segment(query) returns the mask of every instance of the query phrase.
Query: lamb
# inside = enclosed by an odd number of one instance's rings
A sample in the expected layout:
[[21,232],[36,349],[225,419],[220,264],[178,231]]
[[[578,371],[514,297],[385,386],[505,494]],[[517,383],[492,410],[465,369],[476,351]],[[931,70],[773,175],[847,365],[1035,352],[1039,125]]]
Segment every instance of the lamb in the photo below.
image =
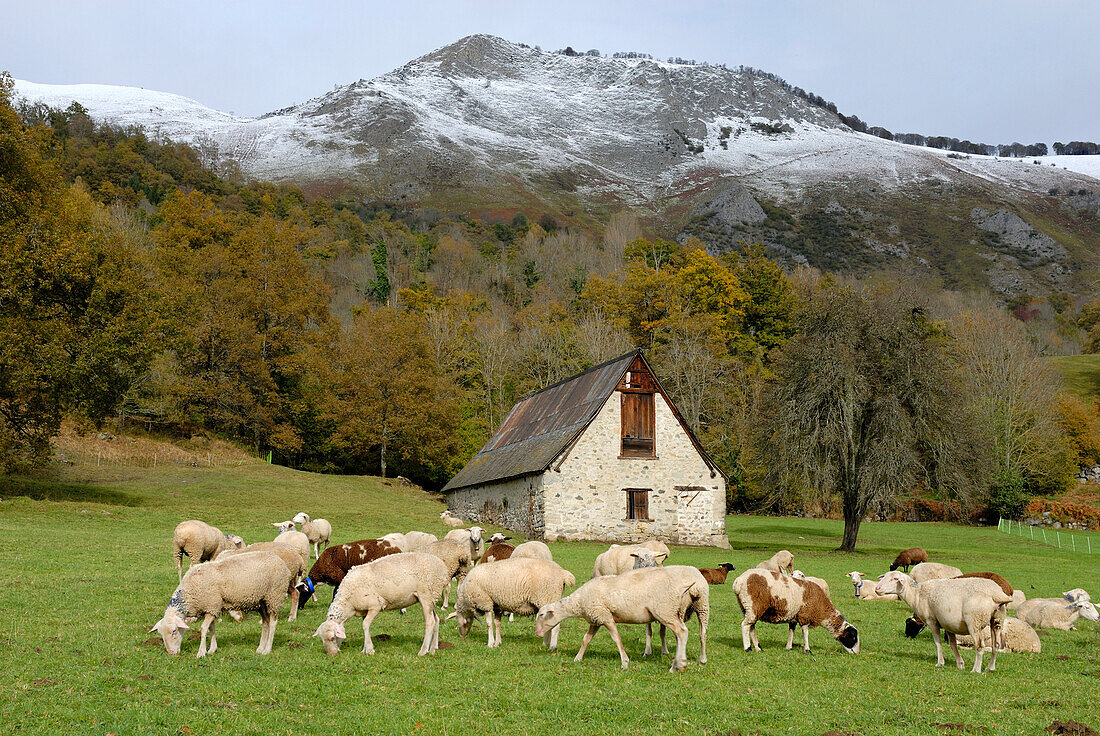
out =
[[716,568],[698,568],[709,585],[720,585],[725,583],[729,572],[735,571],[736,567],[730,563],[722,563]]
[[580,663],[589,644],[601,626],[607,628],[619,652],[623,670],[629,667],[629,659],[623,647],[617,627],[618,623],[642,624],[656,621],[672,630],[677,640],[676,652],[670,672],[686,670],[687,620],[693,611],[699,619],[701,647],[700,664],[706,664],[706,630],[709,620],[709,587],[697,568],[685,566],[639,568],[619,575],[595,577],[561,600],[542,606],[536,616],[536,635],[545,636],[563,621],[572,617],[582,617],[590,624],[574,661]]
[[940,579],[948,579],[957,577],[963,574],[961,570],[955,567],[941,563],[929,562],[919,563],[913,567],[910,576],[916,583],[922,583],[929,580]]
[[1080,617],[1093,621],[1100,621],[1100,614],[1092,603],[1088,601],[1067,602],[1064,598],[1034,598],[1025,601],[1017,608],[1017,616],[1035,628],[1042,629],[1075,630],[1075,621]]
[[925,550],[919,547],[915,547],[904,550],[898,554],[893,563],[890,567],[890,571],[894,571],[900,568],[905,568],[905,572],[909,573],[910,566],[928,561],[928,557]]
[[183,521],[176,526],[173,535],[174,553],[178,574],[178,581],[182,582],[183,575],[182,566],[182,556],[187,555],[191,565],[212,560],[221,552],[227,549],[239,549],[244,547],[244,541],[239,536],[224,534],[217,528],[198,520]]
[[331,524],[325,519],[319,519],[311,520],[310,516],[303,512],[300,512],[293,517],[294,522],[301,525],[301,530],[307,537],[313,546],[314,558],[319,558],[319,546],[326,549],[330,542],[332,531]]
[[375,654],[370,632],[370,624],[381,611],[405,608],[419,602],[425,619],[425,635],[418,655],[422,656],[437,650],[440,619],[433,606],[450,580],[446,564],[436,556],[425,553],[399,553],[383,557],[355,568],[349,572],[329,608],[325,621],[317,629],[314,636],[320,638],[327,653],[336,655],[346,637],[344,623],[353,616],[363,616],[364,654]]
[[1076,588],[1062,593],[1064,599],[1070,602],[1075,602],[1084,601],[1091,602],[1091,597],[1088,592],[1081,588]]
[[[290,614],[287,621],[292,623],[296,620],[300,596],[300,592],[296,584],[301,577],[306,574],[308,559],[308,547],[304,554],[299,550],[277,541],[254,543],[242,549],[223,550],[216,559],[223,559],[227,557],[252,552],[263,551],[272,552],[279,556],[290,570],[292,575],[288,592],[291,602]],[[231,609],[230,614],[235,620],[240,621],[241,617],[239,609]]]
[[471,554],[471,545],[467,543],[444,539],[427,545],[423,552],[437,556],[444,561],[449,572],[448,581],[443,590],[444,599],[442,608],[447,608],[450,600],[450,579],[455,578],[460,586],[468,571],[473,565]]
[[465,523],[462,519],[454,515],[448,510],[441,513],[440,516],[441,521],[446,525],[455,528],[465,527]]
[[512,553],[512,557],[520,558],[537,559],[553,561],[553,556],[548,545],[541,541],[533,540],[516,545],[515,549]]
[[[258,653],[267,654],[271,652],[279,610],[293,582],[292,573],[279,555],[272,552],[258,551],[236,555],[190,567],[170,599],[163,616],[149,632],[161,634],[167,652],[171,655],[179,654],[184,630],[189,628],[186,621],[202,616],[201,639],[197,657],[201,658],[217,649],[214,625],[217,617],[225,610],[258,610],[262,618],[262,629]],[[210,637],[209,650],[206,643],[208,633]]]
[[512,545],[501,542],[491,544],[484,554],[481,559],[482,563],[493,561],[499,561],[509,559],[513,554],[515,549]]
[[[993,646],[988,671],[995,671],[997,647],[1000,643],[999,634],[1005,619],[1005,605],[1012,599],[995,582],[981,578],[947,579],[933,579],[917,584],[910,575],[892,570],[882,577],[875,588],[879,594],[894,593],[906,602],[919,619],[930,626],[937,653],[937,666],[944,666],[940,629],[944,629],[955,654],[957,667],[962,670],[965,664],[958,650],[957,635],[967,633],[976,641],[984,642],[983,633],[986,628],[990,629]],[[978,646],[972,672],[980,673],[984,649]]]
[[356,566],[368,563],[381,557],[400,553],[400,549],[391,545],[387,542],[375,539],[369,539],[332,546],[324,550],[309,571],[308,575],[298,586],[300,593],[300,605],[304,605],[315,592],[316,585],[324,584],[333,585],[333,598],[334,600],[341,584],[350,570]]
[[786,550],[781,550],[767,560],[755,565],[756,569],[763,569],[778,573],[783,573],[785,569],[789,575],[793,570],[793,554]]
[[640,544],[624,545],[612,544],[608,550],[598,556],[595,561],[593,571],[593,578],[605,575],[616,575],[635,568],[635,561],[638,554],[651,553],[660,566],[670,553],[668,546],[654,539]]
[[[1035,630],[1027,623],[1018,618],[1008,616],[1004,623],[998,647],[999,651],[1011,653],[1028,652],[1041,653],[1041,641]],[[956,640],[959,646],[974,647],[973,639],[970,635],[959,635]]]
[[791,574],[794,578],[807,581],[818,585],[825,593],[827,597],[831,598],[830,589],[827,581],[819,577],[807,576],[800,570],[794,570]]
[[821,626],[829,631],[845,650],[854,654],[860,651],[858,632],[833,605],[822,588],[815,584],[775,571],[755,568],[742,573],[733,583],[732,587],[744,616],[741,626],[744,651],[761,651],[755,629],[756,621],[789,624],[787,650],[792,649],[795,627],[801,624],[803,632],[803,651],[810,653],[808,633],[811,626]]
[[897,596],[893,594],[889,594],[882,596],[875,594],[875,586],[866,584],[867,575],[861,572],[853,571],[847,574],[854,587],[854,594],[857,599],[866,600],[897,600]]
[[[457,617],[460,636],[466,638],[472,622],[488,615],[488,645],[491,649],[502,644],[501,613],[506,612],[529,616],[536,614],[542,606],[561,599],[565,587],[575,585],[576,581],[574,575],[553,562],[526,558],[513,558],[479,565],[470,572],[458,589],[454,613],[449,617]],[[550,650],[557,648],[559,627],[555,625],[543,639]]]

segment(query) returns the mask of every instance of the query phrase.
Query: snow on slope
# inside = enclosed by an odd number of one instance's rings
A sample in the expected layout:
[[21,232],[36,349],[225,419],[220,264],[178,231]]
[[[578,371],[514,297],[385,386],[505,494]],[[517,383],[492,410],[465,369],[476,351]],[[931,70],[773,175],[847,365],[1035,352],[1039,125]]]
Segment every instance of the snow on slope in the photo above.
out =
[[[51,86],[16,81],[16,95],[61,108],[78,99],[95,118],[119,125],[141,125],[153,134],[199,145],[238,162],[246,173],[269,180],[341,178],[375,182],[403,192],[438,185],[469,186],[512,175],[531,180],[566,173],[582,194],[611,193],[635,202],[673,193],[700,180],[731,179],[782,196],[820,182],[875,184],[888,188],[934,179],[949,182],[982,182],[1043,193],[1051,187],[1096,186],[1100,183],[1062,167],[1100,178],[1100,157],[1048,157],[1057,167],[984,157],[948,158],[945,151],[904,145],[851,131],[833,114],[807,103],[764,76],[717,67],[668,64],[647,60],[565,56],[545,53],[489,36],[470,36],[369,81],[362,80],[303,103],[259,118],[243,118],[216,111],[181,96],[133,88],[98,85]],[[759,123],[784,125],[787,132],[769,135],[759,130]],[[687,145],[703,145],[704,151],[692,154]]]

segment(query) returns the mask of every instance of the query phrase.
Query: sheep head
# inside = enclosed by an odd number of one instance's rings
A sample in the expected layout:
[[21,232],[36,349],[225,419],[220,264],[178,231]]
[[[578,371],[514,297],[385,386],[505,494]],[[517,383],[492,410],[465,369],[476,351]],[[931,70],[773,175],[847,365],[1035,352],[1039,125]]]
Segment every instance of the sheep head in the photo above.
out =
[[319,626],[313,636],[321,639],[326,652],[331,655],[336,655],[340,650],[341,645],[346,638],[345,628],[343,624],[329,618]]
[[295,522],[290,520],[277,523],[272,523],[272,526],[276,527],[279,531],[277,533],[282,534],[289,531],[293,531],[295,528]]
[[1088,601],[1077,601],[1066,608],[1078,611],[1082,618],[1095,622],[1100,621],[1100,613],[1094,605]]
[[312,579],[307,576],[294,587],[299,591],[299,596],[298,607],[302,608],[313,595],[315,591],[315,585],[312,580]]
[[796,579],[805,580],[806,578],[805,574],[800,570],[796,570],[791,571],[791,576]]
[[560,601],[543,605],[536,614],[535,627],[536,636],[542,637],[549,633],[552,629],[568,617],[565,612]]
[[502,543],[512,538],[500,533],[494,533],[490,540],[491,545],[492,544]]
[[238,535],[232,534],[225,534],[224,536],[229,543],[233,545],[234,548],[239,549],[243,549],[246,545],[242,537]]
[[858,654],[860,649],[860,643],[857,629],[846,622],[841,631],[836,637],[837,640],[849,653]]
[[719,567],[717,568],[726,570],[727,573],[734,571],[737,567],[733,564],[729,563],[723,563],[717,566]]
[[1080,601],[1091,601],[1091,597],[1088,592],[1081,588],[1077,588],[1067,591],[1062,594],[1065,599],[1073,603]]
[[891,594],[896,594],[900,595],[905,588],[912,585],[913,581],[911,577],[904,573],[896,571],[891,571],[880,577],[875,589],[876,594],[880,596]]
[[293,517],[293,522],[296,524],[304,524],[309,523],[310,519],[308,515],[303,512],[300,512]]
[[149,633],[157,633],[161,635],[167,654],[176,655],[180,653],[184,630],[189,628],[183,618],[174,612],[169,611],[150,629]]
[[667,555],[663,553],[655,554],[651,551],[641,549],[630,554],[634,559],[633,569],[656,567],[662,562]]
[[473,526],[467,529],[470,534],[471,542],[476,545],[482,542],[484,529],[478,526]]

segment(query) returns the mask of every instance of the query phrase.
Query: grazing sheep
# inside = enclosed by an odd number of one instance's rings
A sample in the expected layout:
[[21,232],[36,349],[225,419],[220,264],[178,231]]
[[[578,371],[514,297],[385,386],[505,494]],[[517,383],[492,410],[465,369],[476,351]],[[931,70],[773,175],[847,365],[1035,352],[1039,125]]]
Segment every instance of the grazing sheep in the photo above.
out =
[[[1000,652],[1016,653],[1027,652],[1041,653],[1041,641],[1035,630],[1027,623],[1015,617],[1007,617],[1001,632],[999,647]],[[959,635],[956,640],[959,646],[972,648],[974,644],[971,635]]]
[[1063,592],[1064,599],[1070,602],[1075,602],[1084,601],[1091,602],[1091,597],[1088,592],[1081,588],[1075,588],[1069,591]]
[[827,581],[819,577],[807,576],[800,570],[794,570],[791,574],[794,578],[807,581],[817,585],[824,591],[827,597],[831,598],[831,593]]
[[446,525],[455,528],[465,527],[465,523],[462,519],[454,515],[449,511],[445,511],[440,514],[441,521]]
[[768,570],[782,574],[785,570],[788,575],[793,571],[793,554],[786,550],[781,550],[767,560],[757,564],[754,568]]
[[925,550],[919,547],[915,547],[904,550],[899,553],[890,567],[890,571],[894,571],[903,567],[908,574],[910,566],[929,561]]
[[[254,543],[242,549],[223,550],[216,559],[223,559],[227,557],[252,552],[264,551],[274,553],[279,556],[290,570],[292,575],[288,592],[291,602],[290,613],[287,621],[292,623],[296,620],[299,604],[300,592],[296,585],[298,581],[306,572],[308,561],[308,548],[303,556],[301,551],[278,541]],[[237,609],[232,609],[229,614],[237,621],[241,621],[241,612]]]
[[[575,576],[552,561],[525,558],[501,560],[480,565],[473,569],[458,588],[454,613],[447,618],[457,617],[460,635],[465,639],[473,621],[488,615],[488,647],[493,648],[502,644],[501,614],[505,612],[529,616],[536,614],[542,606],[561,599],[565,587],[575,585]],[[559,628],[554,626],[543,639],[550,650],[556,649]]]
[[317,519],[311,520],[310,516],[303,512],[300,512],[293,517],[294,522],[301,525],[301,530],[307,537],[313,546],[314,558],[318,559],[320,554],[319,547],[327,548],[330,542],[332,531],[331,524],[325,519]]
[[[930,626],[937,653],[937,666],[944,666],[944,661],[940,632],[941,628],[945,630],[948,641],[955,654],[957,667],[962,670],[965,665],[958,650],[957,635],[967,633],[976,641],[984,642],[983,631],[990,628],[993,645],[988,671],[995,670],[999,634],[1005,619],[1005,605],[1012,599],[994,582],[983,578],[935,579],[917,584],[909,575],[893,570],[884,575],[875,588],[879,594],[894,593],[904,600],[918,618]],[[973,672],[980,673],[983,656],[983,647],[977,647]]]
[[400,553],[400,549],[391,545],[385,541],[374,539],[369,539],[332,546],[323,551],[310,569],[308,575],[298,586],[300,593],[300,605],[304,605],[315,592],[316,585],[324,584],[333,585],[333,598],[334,600],[341,584],[350,570],[356,566],[368,563],[381,557]]
[[635,562],[638,554],[652,553],[659,566],[671,553],[664,543],[654,540],[650,540],[641,544],[622,545],[614,544],[610,546],[608,550],[598,556],[594,562],[593,573],[593,578],[605,575],[616,575],[635,568]]
[[929,580],[940,579],[948,579],[957,577],[963,574],[961,570],[955,567],[940,563],[930,562],[918,563],[913,567],[910,576],[916,583],[922,583]]
[[561,600],[542,606],[536,615],[536,635],[545,636],[563,621],[572,617],[582,617],[590,624],[574,661],[580,663],[590,642],[601,626],[607,628],[619,652],[623,670],[629,666],[629,659],[623,647],[617,627],[618,623],[644,624],[656,621],[672,630],[677,640],[676,652],[670,672],[686,670],[687,620],[693,611],[699,619],[701,646],[700,664],[706,664],[706,630],[709,620],[709,587],[696,567],[670,566],[631,570],[618,575],[595,577]]
[[[262,618],[262,629],[258,653],[267,654],[271,652],[279,610],[292,584],[292,573],[279,554],[259,550],[191,566],[170,599],[163,617],[149,631],[161,634],[167,652],[173,656],[180,652],[184,629],[188,629],[186,621],[203,617],[200,645],[197,658],[216,651],[215,620],[222,612],[228,610],[258,610]],[[206,643],[208,633],[210,637],[209,650]]]
[[1093,621],[1100,621],[1100,614],[1092,603],[1088,601],[1067,602],[1064,598],[1034,598],[1027,600],[1018,607],[1017,616],[1035,628],[1040,629],[1075,630],[1075,621],[1080,617]]
[[867,575],[861,572],[853,571],[847,575],[854,587],[854,594],[857,599],[866,600],[897,600],[897,596],[893,594],[888,594],[881,597],[875,593],[875,585],[870,585],[866,584]]
[[513,554],[515,549],[512,545],[501,542],[491,544],[481,559],[482,563],[509,559]]
[[178,581],[182,581],[183,576],[182,565],[182,556],[187,555],[191,565],[212,560],[221,552],[227,549],[239,549],[245,546],[240,536],[224,534],[217,528],[198,520],[183,521],[176,526],[173,534],[174,556],[178,573]]
[[849,653],[859,653],[860,645],[857,629],[847,622],[818,585],[776,571],[754,568],[743,573],[733,582],[732,587],[744,616],[741,626],[744,651],[761,651],[754,626],[759,621],[770,623],[786,623],[790,626],[786,649],[792,650],[795,626],[802,625],[805,652],[810,652],[808,631],[811,626],[820,626],[828,630]]
[[437,556],[444,561],[449,572],[448,582],[444,587],[443,593],[444,597],[443,604],[444,609],[448,607],[450,598],[450,579],[455,578],[460,585],[473,564],[471,553],[471,543],[444,539],[425,546],[424,552]]
[[730,563],[722,563],[716,568],[698,568],[709,585],[720,585],[725,583],[729,572],[735,571],[736,567]]
[[548,545],[540,541],[535,540],[522,543],[516,546],[511,556],[517,558],[540,559],[542,560],[553,561],[553,556]]
[[346,637],[344,623],[353,616],[363,616],[364,645],[363,654],[375,654],[370,632],[371,621],[382,611],[404,608],[420,602],[425,620],[425,635],[418,655],[422,656],[438,649],[439,617],[433,606],[450,579],[445,563],[436,556],[424,553],[397,553],[356,567],[349,572],[329,608],[325,621],[317,629],[314,636],[320,638],[327,653],[336,655]]

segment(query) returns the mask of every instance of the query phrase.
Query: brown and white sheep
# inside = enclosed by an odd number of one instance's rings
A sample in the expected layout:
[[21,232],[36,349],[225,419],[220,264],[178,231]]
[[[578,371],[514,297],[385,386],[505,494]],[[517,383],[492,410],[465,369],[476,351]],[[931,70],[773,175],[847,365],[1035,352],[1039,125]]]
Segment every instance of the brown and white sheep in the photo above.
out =
[[743,573],[731,584],[744,616],[741,626],[744,650],[761,651],[755,629],[757,621],[789,624],[788,649],[792,649],[795,626],[802,625],[805,652],[810,652],[808,631],[811,626],[820,626],[828,630],[849,653],[858,653],[860,648],[858,632],[834,606],[822,588],[813,583],[774,571],[756,568]]
[[502,542],[498,542],[490,545],[481,559],[482,563],[493,561],[499,561],[509,559],[514,552],[515,546]]
[[787,550],[781,550],[767,560],[760,562],[754,568],[766,570],[782,574],[785,571],[788,575],[793,572],[793,554]]
[[818,585],[831,600],[831,592],[828,582],[823,578],[805,575],[804,571],[798,570],[794,570],[791,574],[794,578],[806,581]]
[[308,575],[298,586],[300,594],[299,604],[303,606],[314,593],[317,585],[324,584],[333,586],[333,596],[334,600],[341,583],[352,568],[367,563],[384,556],[398,554],[401,550],[385,541],[376,539],[366,539],[332,546],[324,550],[310,569]]
[[735,571],[736,567],[730,563],[722,563],[716,568],[698,568],[709,585],[720,585],[725,583],[729,572]]
[[245,546],[244,541],[239,536],[224,534],[217,528],[199,520],[187,520],[175,526],[173,537],[174,557],[177,567],[179,582],[183,579],[182,558],[185,554],[193,565],[211,560],[224,550],[231,549],[239,549]]
[[919,547],[915,547],[904,550],[899,553],[890,567],[890,571],[894,571],[899,568],[903,568],[907,574],[911,566],[917,564],[928,561],[928,557],[925,550]]

